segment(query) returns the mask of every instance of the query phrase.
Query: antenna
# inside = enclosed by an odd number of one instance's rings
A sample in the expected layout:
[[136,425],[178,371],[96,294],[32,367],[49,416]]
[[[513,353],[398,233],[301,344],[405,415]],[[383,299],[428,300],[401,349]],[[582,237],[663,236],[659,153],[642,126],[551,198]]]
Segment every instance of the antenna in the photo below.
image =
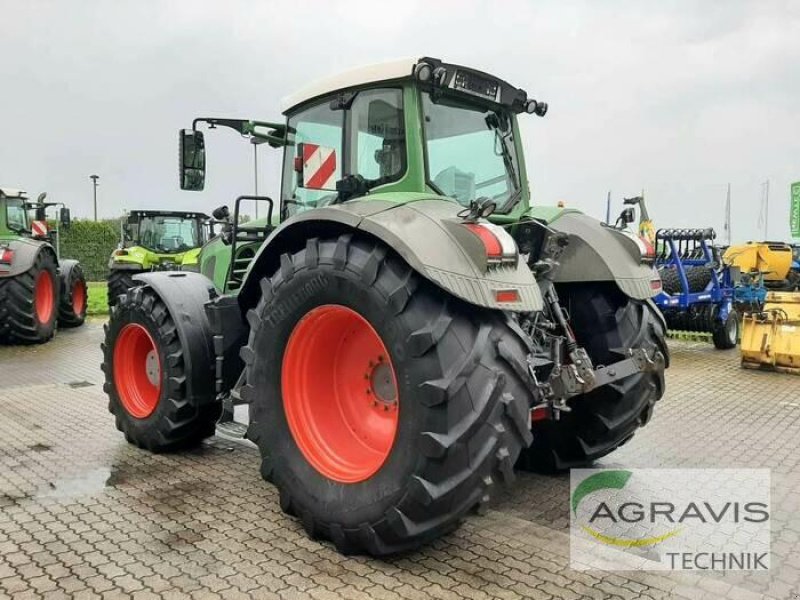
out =
[[732,242],[731,223],[731,187],[729,182],[727,185],[727,193],[725,209],[725,221],[724,228],[726,232],[727,236],[727,244],[730,246]]

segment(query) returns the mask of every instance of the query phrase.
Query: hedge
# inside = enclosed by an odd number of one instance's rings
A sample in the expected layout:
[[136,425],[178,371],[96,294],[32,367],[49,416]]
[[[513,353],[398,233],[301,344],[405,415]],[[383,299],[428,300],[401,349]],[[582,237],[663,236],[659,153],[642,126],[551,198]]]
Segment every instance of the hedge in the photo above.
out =
[[68,229],[61,229],[61,241],[60,246],[61,258],[77,259],[81,262],[85,276],[90,281],[103,281],[107,279],[108,273],[108,261],[112,252],[118,245],[120,238],[120,223],[118,219],[94,222],[74,220]]

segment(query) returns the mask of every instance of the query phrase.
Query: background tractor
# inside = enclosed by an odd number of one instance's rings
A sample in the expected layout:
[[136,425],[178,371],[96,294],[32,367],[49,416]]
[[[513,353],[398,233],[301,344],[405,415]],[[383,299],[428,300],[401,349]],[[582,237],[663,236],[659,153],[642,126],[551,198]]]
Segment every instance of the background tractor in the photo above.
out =
[[[57,246],[47,226],[46,209],[61,203],[45,203],[46,193],[40,194],[36,202],[32,204],[24,191],[0,188],[0,343],[43,343],[53,336],[57,323],[64,327],[80,326],[85,320],[87,304],[87,287],[80,264],[74,260],[59,260]],[[62,206],[59,217],[63,226],[69,226],[69,211]]]
[[210,236],[210,221],[207,215],[195,212],[134,210],[127,214],[121,226],[121,238],[119,246],[113,253],[109,261],[108,294],[108,305],[113,306],[120,295],[124,294],[133,284],[133,276],[139,273],[157,270],[197,270],[200,249]]
[[[650,252],[633,238],[572,209],[532,206],[517,118],[529,114],[544,116],[548,106],[493,75],[428,57],[363,68],[312,85],[287,100],[285,123],[203,118],[180,133],[180,188],[201,191],[207,174],[203,125],[224,126],[284,150],[280,203],[266,197],[239,197],[232,212],[222,206],[213,216],[228,223],[200,252],[200,272],[154,272],[134,276],[135,284],[112,310],[103,346],[106,389],[117,425],[131,443],[156,452],[185,447],[213,434],[217,425],[230,433],[238,430],[260,448],[262,476],[279,488],[281,509],[299,518],[310,535],[331,539],[340,551],[384,555],[417,547],[452,529],[471,509],[484,507],[500,484],[512,481],[514,468],[554,471],[591,463],[629,440],[649,419],[664,390],[664,370],[668,362],[664,320],[651,299],[662,287]],[[265,202],[268,217],[239,227],[237,215],[242,201]]]

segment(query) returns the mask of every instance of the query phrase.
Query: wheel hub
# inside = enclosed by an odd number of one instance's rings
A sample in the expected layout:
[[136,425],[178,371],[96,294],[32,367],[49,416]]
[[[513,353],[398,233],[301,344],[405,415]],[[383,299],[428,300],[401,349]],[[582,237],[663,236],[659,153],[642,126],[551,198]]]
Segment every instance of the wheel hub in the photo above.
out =
[[155,349],[151,349],[147,354],[145,361],[145,369],[147,378],[151,385],[158,386],[160,381],[160,365],[158,355]]
[[379,403],[384,406],[380,407],[386,410],[397,408],[397,391],[391,367],[384,361],[384,356],[379,356],[377,364],[371,361],[369,364],[371,371],[367,376],[370,382],[370,392],[376,400],[375,404]]

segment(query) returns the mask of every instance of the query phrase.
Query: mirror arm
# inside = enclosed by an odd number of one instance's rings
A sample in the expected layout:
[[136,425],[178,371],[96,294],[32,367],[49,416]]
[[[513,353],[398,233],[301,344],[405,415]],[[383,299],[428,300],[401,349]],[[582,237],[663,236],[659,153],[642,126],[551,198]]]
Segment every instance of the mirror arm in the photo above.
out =
[[195,118],[192,123],[192,129],[196,131],[198,123],[207,123],[211,128],[215,128],[217,126],[225,126],[233,129],[241,134],[245,134],[245,128],[249,122],[245,120],[239,119],[204,118]]
[[[275,148],[286,146],[286,125],[272,122],[254,121],[248,121],[245,125],[243,134],[252,136],[252,137],[266,141],[270,146]],[[257,128],[266,128],[271,131],[266,132],[260,132]]]
[[[267,142],[273,147],[283,147],[286,143],[286,125],[281,123],[235,119],[211,118],[197,118],[193,120],[192,129],[197,130],[198,123],[206,123],[212,128],[219,126],[229,127],[242,135],[254,137],[261,139]],[[271,130],[265,133],[256,130],[259,128],[267,128]]]

